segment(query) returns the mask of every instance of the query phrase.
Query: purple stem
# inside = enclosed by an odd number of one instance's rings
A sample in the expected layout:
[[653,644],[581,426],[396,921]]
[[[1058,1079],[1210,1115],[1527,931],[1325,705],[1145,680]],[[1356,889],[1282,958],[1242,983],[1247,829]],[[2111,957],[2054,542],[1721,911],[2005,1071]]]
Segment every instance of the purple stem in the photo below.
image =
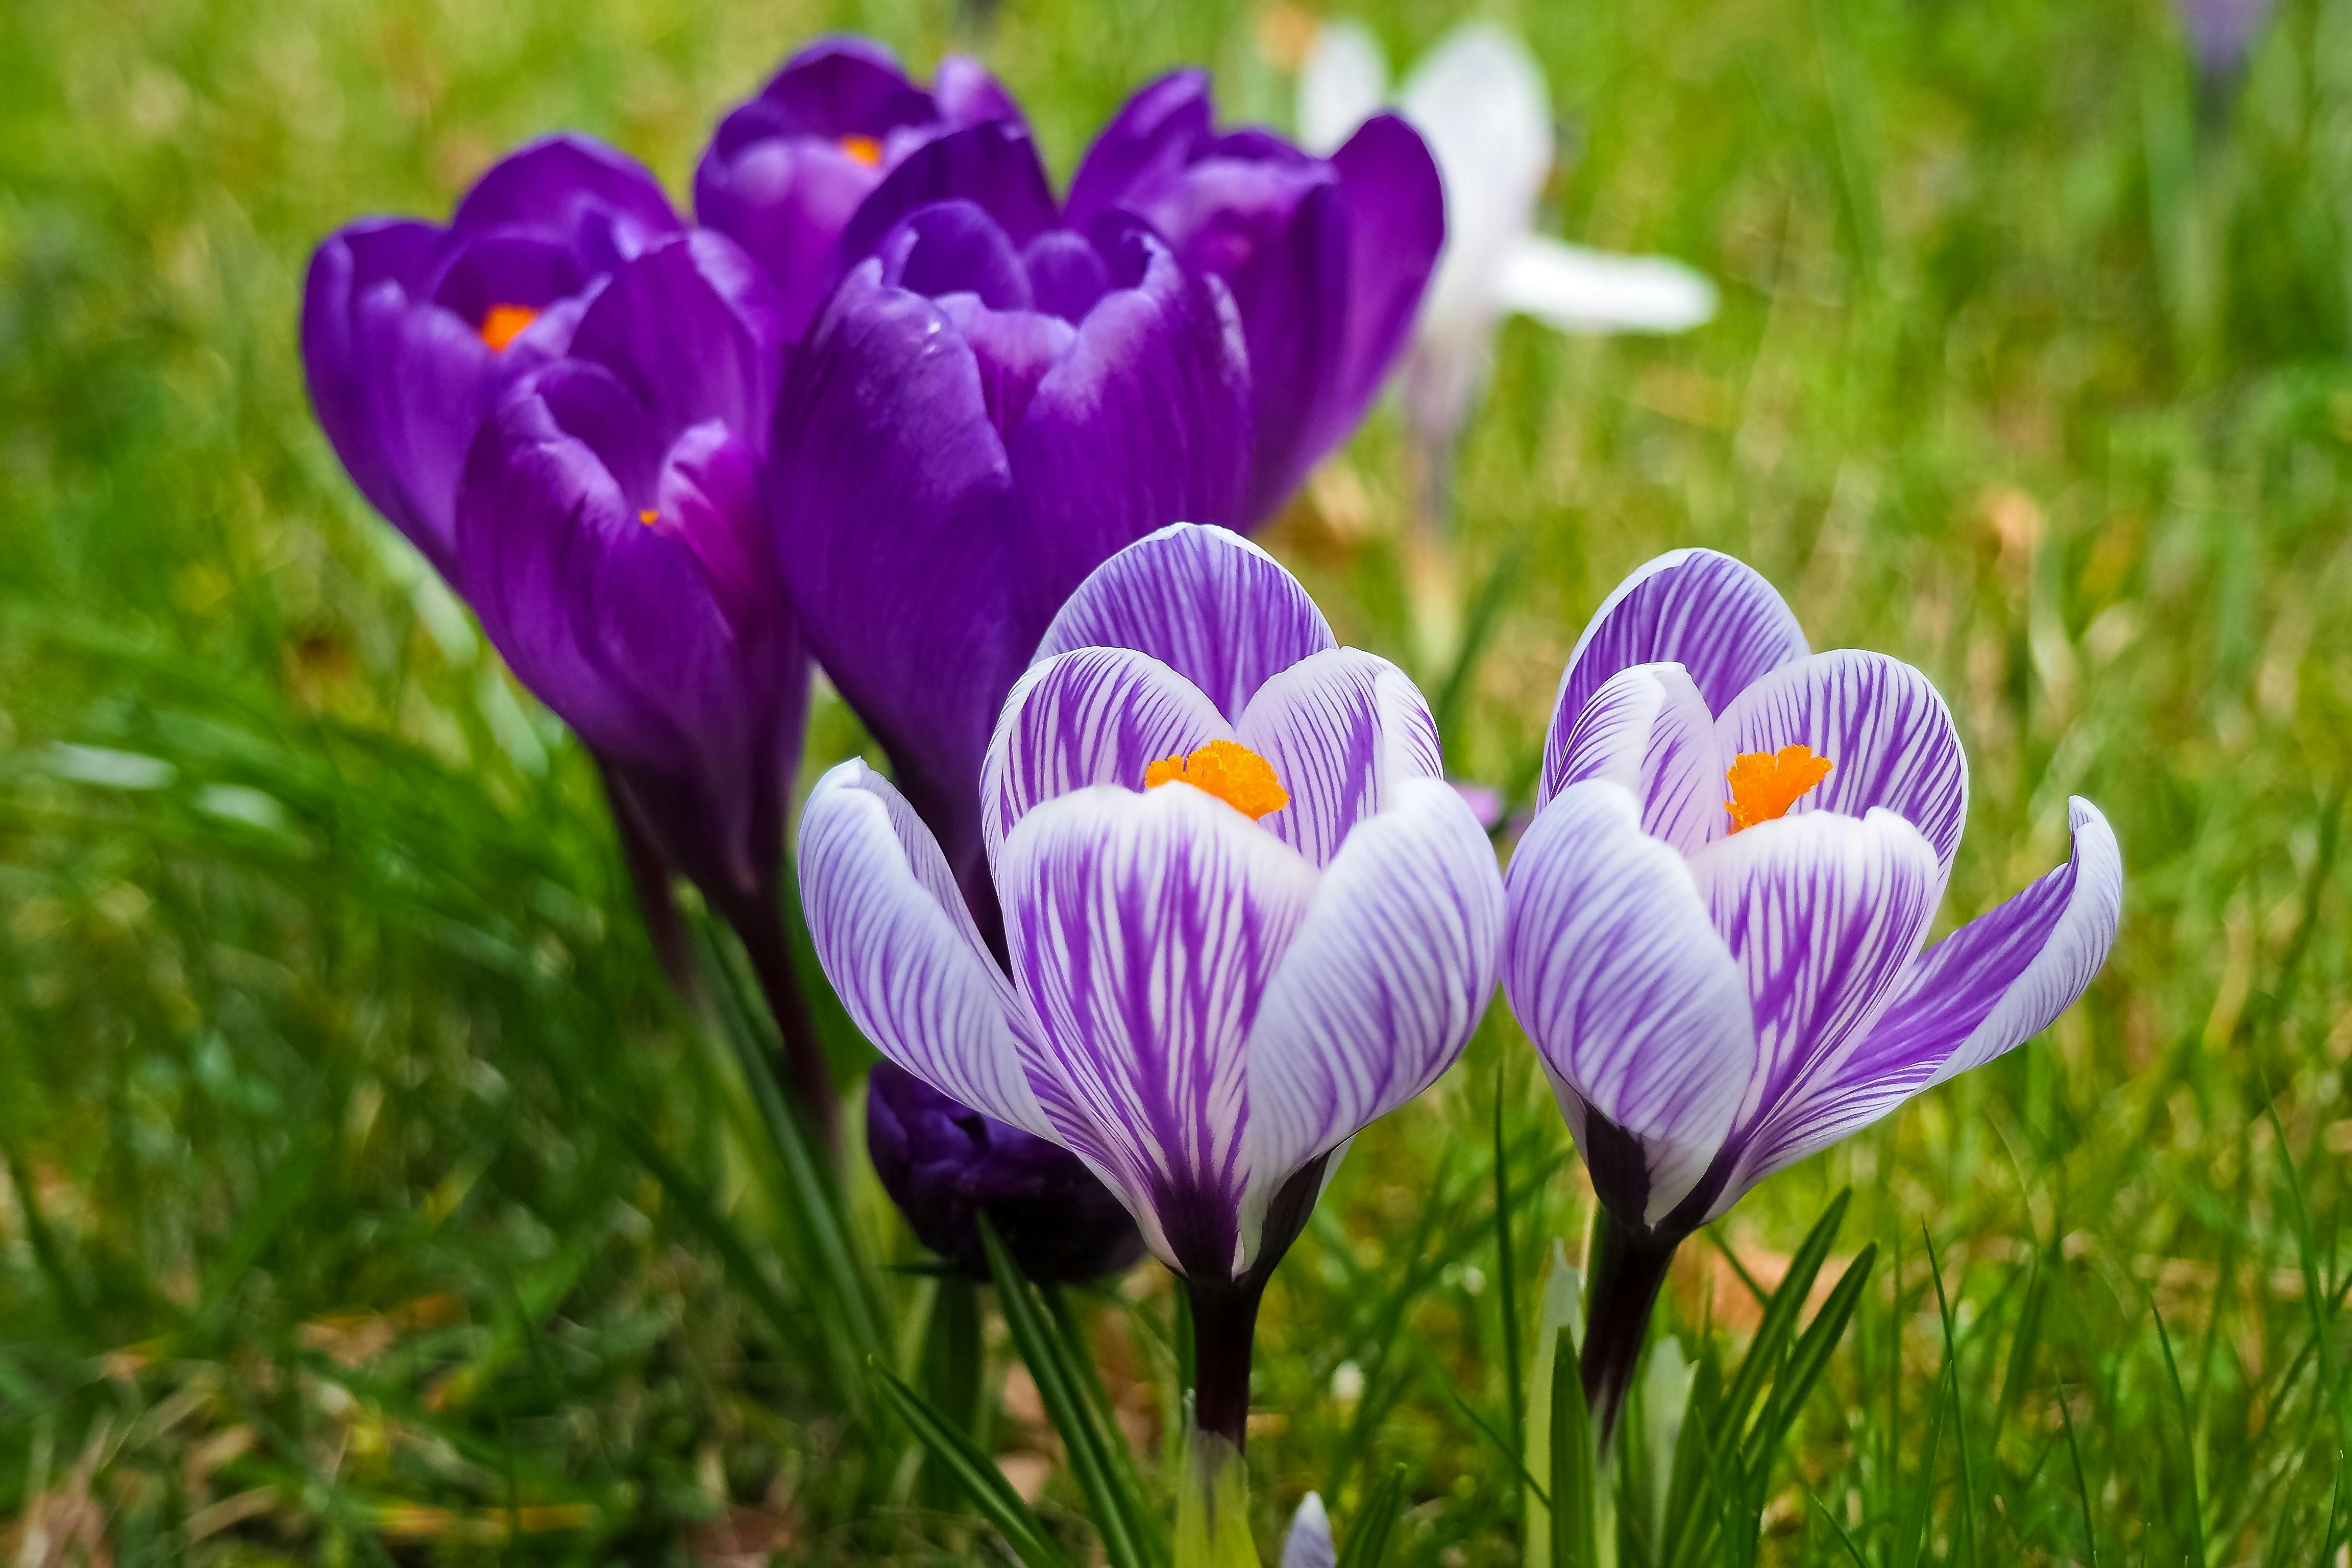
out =
[[1213,1283],[1186,1280],[1193,1332],[1194,1420],[1199,1431],[1222,1436],[1240,1451],[1245,1445],[1254,1331],[1265,1283],[1263,1279]]
[[839,1149],[838,1108],[830,1068],[810,1010],[801,992],[785,931],[772,890],[767,896],[750,900],[744,907],[725,911],[742,945],[782,1041],[786,1088],[810,1123],[827,1157],[836,1156]]
[[701,992],[686,929],[673,892],[673,868],[610,769],[597,758],[624,860],[653,952],[673,991],[691,1008],[699,1004]]
[[1663,1238],[1622,1223],[1604,1206],[1597,1211],[1590,1251],[1589,1318],[1579,1366],[1596,1427],[1596,1448],[1605,1452],[1644,1344],[1649,1320],[1680,1237]]

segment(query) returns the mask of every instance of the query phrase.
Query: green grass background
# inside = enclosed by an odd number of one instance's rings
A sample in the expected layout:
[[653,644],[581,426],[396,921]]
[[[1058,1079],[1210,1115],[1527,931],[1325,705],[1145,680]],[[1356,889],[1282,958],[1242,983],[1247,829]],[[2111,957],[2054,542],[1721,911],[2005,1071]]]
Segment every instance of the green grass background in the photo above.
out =
[[[981,52],[1024,100],[1057,173],[1133,86],[1174,63],[1209,63],[1230,115],[1285,120],[1297,14],[1234,5],[1007,0],[991,21],[926,3],[0,0],[0,1545],[32,1561],[371,1562],[952,1562],[987,1556],[905,1455],[818,1397],[752,1281],[643,1160],[611,1108],[627,1106],[758,1261],[778,1221],[734,1067],[666,1001],[626,896],[590,767],[344,480],[306,409],[293,341],[300,269],[320,234],[363,211],[440,212],[503,145],[558,125],[587,129],[645,158],[681,196],[707,127],[799,40],[829,26],[870,29],[925,67],[950,47]],[[1881,1244],[1874,1286],[1770,1488],[1764,1561],[2305,1563],[2340,1560],[2345,1158],[2352,1150],[2352,875],[2337,845],[2352,770],[2352,10],[2290,0],[2237,80],[2200,83],[2156,0],[1581,0],[1497,8],[1545,60],[1564,138],[1546,222],[1578,241],[1685,257],[1721,280],[1721,318],[1685,339],[1570,342],[1514,323],[1463,455],[1456,535],[1439,561],[1407,550],[1400,438],[1384,411],[1271,535],[1353,641],[1400,658],[1436,692],[1454,669],[1446,614],[1494,585],[1495,613],[1450,708],[1455,766],[1505,787],[1528,779],[1554,679],[1581,623],[1625,570],[1684,543],[1739,552],[1787,591],[1817,645],[1881,647],[1926,668],[1951,700],[1972,760],[1974,797],[1945,922],[1977,913],[2060,858],[2070,792],[2108,811],[2130,867],[2124,931],[2105,973],[2048,1035],[1755,1193],[1715,1238],[1763,1281],[1837,1188],[1856,1189],[1840,1252]],[[1466,1418],[1506,1409],[1489,1131],[1501,1096],[1526,1304],[1555,1236],[1580,1251],[1588,1194],[1528,1048],[1499,1005],[1463,1068],[1360,1141],[1269,1298],[1251,1456],[1262,1542],[1309,1486],[1347,1513],[1395,1462],[1411,1484],[1391,1563],[1459,1568],[1518,1561],[1511,1476]],[[1111,1394],[1148,1443],[1166,1418],[1165,1280],[1148,1264],[1096,1316]],[[1736,1347],[1754,1311],[1722,1249],[1693,1242],[1664,1310],[1682,1336]],[[1441,33],[1454,8],[1381,4],[1367,13],[1400,58]],[[1049,1451],[1019,1386],[991,1378],[997,1448]],[[861,744],[830,703],[811,730],[812,768]],[[915,1256],[874,1193],[856,1206],[877,1252]],[[1075,1491],[1056,1476],[1042,1506],[1080,1544]]]

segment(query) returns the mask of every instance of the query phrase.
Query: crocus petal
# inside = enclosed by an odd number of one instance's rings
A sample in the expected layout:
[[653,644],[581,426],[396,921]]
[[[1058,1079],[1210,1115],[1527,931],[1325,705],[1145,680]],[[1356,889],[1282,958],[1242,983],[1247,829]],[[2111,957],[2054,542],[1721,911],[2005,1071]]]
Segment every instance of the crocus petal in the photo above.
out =
[[1726,765],[1717,747],[1714,721],[1688,672],[1677,663],[1637,665],[1612,676],[1585,706],[1581,719],[1548,762],[1536,808],[1571,784],[1591,778],[1607,778],[1629,790],[1643,804],[1643,830],[1688,856],[1720,836],[1727,820],[1724,805]]
[[1313,655],[1268,679],[1251,700],[1235,728],[1238,740],[1272,764],[1290,804],[1263,819],[1263,825],[1317,866],[1329,866],[1356,825],[1391,805],[1400,786],[1412,778],[1443,778],[1442,758],[1433,721],[1416,685],[1391,662],[1359,649],[1341,647]]
[[1001,714],[981,777],[982,824],[992,859],[1021,818],[1044,801],[1097,784],[1141,790],[1150,763],[1187,754],[1214,739],[1231,739],[1231,731],[1204,694],[1157,658],[1122,647],[1083,647],[1033,667],[1015,686]]
[[1038,1012],[1066,1090],[1107,1137],[1113,1187],[1128,1196],[1156,1252],[1181,1271],[1219,1280],[1239,1272],[1248,1253],[1240,1211],[1250,1183],[1245,1041],[1269,981],[1312,903],[1318,877],[1313,867],[1225,804],[1184,784],[1139,793],[1107,785],[1066,795],[1028,813],[1004,844],[998,868],[1013,971]]
[[667,431],[717,419],[760,447],[768,435],[782,335],[774,293],[748,257],[724,236],[706,230],[660,242],[616,271],[583,314],[568,351],[572,357],[597,361],[615,374]]
[[940,200],[969,200],[988,212],[1019,247],[1058,223],[1058,208],[1027,129],[1015,121],[987,121],[940,137],[913,151],[867,197],[842,234],[842,256],[852,259],[870,254],[883,237],[915,210]]
[[1031,593],[1026,626],[1037,636],[1093,568],[1125,546],[1176,520],[1226,524],[1239,520],[1249,451],[1248,359],[1228,302],[1213,280],[1188,276],[1157,239],[1138,226],[1108,241],[1116,286],[1085,318],[1066,356],[1044,376],[1006,447],[1030,529],[1023,567]]
[[1766,672],[1809,654],[1809,646],[1791,611],[1759,573],[1730,556],[1708,550],[1684,549],[1661,555],[1636,571],[1615,589],[1585,629],[1561,677],[1547,752],[1564,742],[1593,693],[1616,672],[1633,665],[1667,661],[1684,665],[1713,713],[1721,714],[1736,696]]
[[1034,1015],[985,948],[938,843],[895,789],[855,758],[830,770],[814,788],[802,815],[798,849],[801,891],[812,941],[827,976],[863,1033],[895,1061],[952,1098],[1032,1133],[1062,1141],[1032,1087],[1024,1063],[1039,1053],[1041,1037]]
[[1285,1542],[1279,1568],[1336,1568],[1338,1558],[1329,1521],[1319,1494],[1310,1491],[1302,1500],[1296,1510]]
[[1319,26],[1297,80],[1297,118],[1300,143],[1309,151],[1325,154],[1339,146],[1381,107],[1388,89],[1388,62],[1378,40],[1363,24],[1338,19]]
[[1066,221],[1074,228],[1087,228],[1105,214],[1126,205],[1137,191],[1157,188],[1177,179],[1197,147],[1210,137],[1214,118],[1206,71],[1187,68],[1171,73],[1137,91],[1096,137],[1072,178]]
[[1862,819],[1828,812],[1793,815],[1759,824],[1715,843],[1688,862],[1716,927],[1743,973],[1761,1056],[1740,1111],[1739,1127],[1758,1127],[1804,1085],[1834,1073],[1900,992],[1936,910],[1944,880],[1933,847],[1910,822],[1890,811],[1874,810]]
[[1509,310],[1530,315],[1563,331],[1682,331],[1712,319],[1717,307],[1717,292],[1711,281],[1690,267],[1665,258],[1618,256],[1578,247],[1544,236],[1525,236],[1505,254],[1498,281],[1500,303]]
[[1286,1176],[1428,1087],[1457,1058],[1492,994],[1505,902],[1491,847],[1474,815],[1452,786],[1438,778],[1409,778],[1397,783],[1390,807],[1361,822],[1327,868],[1313,905],[1267,989],[1248,1042],[1252,1195],[1265,1201]]
[[1174,522],[1118,552],[1089,574],[1057,614],[1036,650],[1040,662],[1080,647],[1125,647],[1147,653],[1173,669],[1208,696],[1228,721],[1236,721],[1266,679],[1313,654],[1338,647],[1328,624],[1297,581],[1261,548],[1225,529]]
[[1833,764],[1825,780],[1797,801],[1791,813],[1830,811],[1857,817],[1880,807],[1901,816],[1926,836],[1936,850],[1943,878],[1948,879],[1965,821],[1968,790],[1967,762],[1948,707],[1927,677],[1907,664],[1874,652],[1839,649],[1784,665],[1758,679],[1718,715],[1721,752],[1727,758],[1803,743]]
[[579,243],[589,264],[608,269],[681,226],[658,182],[637,162],[586,136],[565,132],[531,142],[499,161],[467,195],[452,214],[451,229],[534,228]]
[[1447,229],[1444,249],[1431,288],[1427,311],[1433,330],[1466,331],[1482,340],[1496,303],[1496,275],[1505,256],[1530,228],[1538,197],[1552,163],[1553,134],[1548,95],[1538,66],[1517,38],[1492,23],[1474,22],[1456,27],[1413,68],[1401,87],[1403,115],[1426,137],[1444,180]]
[[1361,419],[1410,332],[1442,253],[1447,231],[1447,211],[1437,165],[1430,148],[1407,121],[1394,115],[1371,116],[1332,156],[1349,215],[1348,314],[1333,397],[1311,445],[1318,458]]
[[1741,970],[1713,924],[1692,870],[1680,853],[1643,832],[1639,799],[1618,783],[1597,779],[1572,784],[1539,813],[1512,855],[1507,879],[1509,914],[1502,955],[1503,982],[1516,1016],[1543,1056],[1599,1191],[1628,1216],[1654,1225],[1682,1201],[1718,1153],[1757,1073],[1760,1051]]
[[2095,806],[2077,796],[2069,803],[2074,847],[2069,861],[1989,912],[1966,924],[1923,954],[1904,996],[1885,1012],[1860,1047],[1837,1072],[1791,1098],[1757,1135],[1741,1168],[1740,1186],[1747,1186],[1865,1127],[1922,1090],[2003,1054],[2044,1028],[2080,996],[2106,957],[2119,921],[2122,889],[2122,858],[2112,830]]

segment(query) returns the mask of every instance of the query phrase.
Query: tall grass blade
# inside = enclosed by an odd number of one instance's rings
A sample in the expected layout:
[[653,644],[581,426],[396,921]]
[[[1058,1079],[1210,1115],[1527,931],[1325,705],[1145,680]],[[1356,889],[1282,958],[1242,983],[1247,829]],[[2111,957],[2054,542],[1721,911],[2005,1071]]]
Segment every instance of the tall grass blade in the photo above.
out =
[[1406,1474],[1404,1466],[1395,1466],[1358,1510],[1336,1562],[1335,1568],[1378,1568],[1386,1556],[1389,1542],[1403,1501]]
[[992,1460],[950,1422],[877,1360],[868,1365],[879,1401],[899,1417],[947,1474],[958,1481],[976,1510],[994,1528],[1026,1568],[1073,1568],[1067,1558],[1049,1542],[1042,1522]]
[[1598,1476],[1593,1429],[1581,1376],[1576,1334],[1565,1324],[1555,1333],[1549,1418],[1550,1539],[1552,1568],[1600,1568]]

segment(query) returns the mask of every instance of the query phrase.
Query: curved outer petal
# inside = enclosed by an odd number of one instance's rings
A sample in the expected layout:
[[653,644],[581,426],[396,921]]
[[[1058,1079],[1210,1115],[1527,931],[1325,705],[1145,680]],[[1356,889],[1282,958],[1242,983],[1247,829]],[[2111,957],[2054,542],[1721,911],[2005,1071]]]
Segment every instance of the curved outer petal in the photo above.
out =
[[1230,738],[1231,730],[1200,690],[1154,658],[1125,648],[1087,647],[1031,668],[1007,698],[981,775],[982,825],[992,862],[1022,817],[1046,800],[1097,784],[1141,791],[1149,764],[1171,755],[1185,755],[1213,739]]
[[1038,662],[1084,646],[1131,648],[1158,658],[1206,694],[1228,721],[1236,720],[1265,680],[1307,657],[1338,647],[1329,626],[1303,587],[1265,551],[1225,529],[1181,522],[1169,525],[1118,552],[1090,574],[1058,612],[1035,651]]
[[452,213],[452,232],[497,228],[534,228],[574,245],[588,266],[606,270],[683,226],[659,184],[642,164],[594,139],[575,133],[563,133],[531,142],[498,161],[472,187]]
[[1021,626],[1024,655],[1085,577],[1116,552],[1174,521],[1230,524],[1240,518],[1248,452],[1248,360],[1227,299],[1214,281],[1187,275],[1158,240],[1139,228],[1105,240],[1119,284],[1085,317],[1066,354],[1038,384],[1021,422],[1005,443],[1026,519],[1030,601]]
[[1447,231],[1446,207],[1437,165],[1430,148],[1407,121],[1396,115],[1374,115],[1332,155],[1349,211],[1348,318],[1335,396],[1313,458],[1340,441],[1360,422],[1405,346],[1438,263]]
[[1506,253],[1497,281],[1501,304],[1566,332],[1624,331],[1678,332],[1711,320],[1717,306],[1713,282],[1688,266],[1666,258],[1619,256],[1571,245],[1546,236],[1528,235]]
[[2004,1053],[2043,1029],[2079,997],[2105,958],[2118,924],[2124,874],[2114,833],[2095,805],[2078,797],[2069,802],[2074,849],[2069,860],[1995,909],[1963,926],[1923,954],[1907,989],[1839,1071],[1784,1106],[1760,1132],[1743,1164],[1743,1184],[1751,1184],[1874,1121],[1923,1090]]
[[1586,779],[1606,778],[1630,791],[1641,804],[1643,831],[1688,856],[1723,834],[1727,770],[1717,746],[1714,721],[1687,671],[1677,663],[1638,665],[1617,673],[1595,694],[1563,746],[1550,757],[1538,798],[1537,811],[1561,791]]
[[1328,1515],[1318,1493],[1308,1491],[1297,1506],[1286,1535],[1279,1568],[1337,1568],[1338,1557]]
[[1933,847],[1911,824],[1890,811],[1877,810],[1860,819],[1825,812],[1794,815],[1759,824],[1715,843],[1688,862],[1711,918],[1744,977],[1759,1043],[1759,1063],[1742,1104],[1734,1141],[1741,1143],[1805,1087],[1834,1074],[1902,990],[1940,898],[1943,879]]
[[761,451],[768,435],[783,339],[774,293],[746,255],[722,234],[698,231],[658,243],[615,272],[585,310],[572,338],[568,357],[595,361],[612,371],[650,413],[663,438],[705,421],[718,420]]
[[1261,1206],[1287,1176],[1430,1086],[1458,1056],[1493,994],[1505,900],[1491,846],[1465,802],[1440,778],[1401,780],[1389,807],[1361,823],[1327,868],[1311,909],[1265,991],[1247,1047],[1253,1195]]
[[1545,1059],[1600,1193],[1628,1220],[1655,1225],[1689,1194],[1723,1146],[1759,1067],[1759,1046],[1741,970],[1715,929],[1690,868],[1674,849],[1643,833],[1637,797],[1618,783],[1598,778],[1572,784],[1538,815],[1513,854],[1507,877],[1508,919],[1502,953],[1503,984],[1515,1013]]
[[841,236],[842,256],[849,265],[871,253],[879,241],[906,216],[932,202],[961,199],[975,203],[995,219],[1018,247],[1057,225],[1058,208],[1027,128],[1016,121],[987,121],[940,136],[911,152],[882,182],[857,210]]
[[975,358],[929,300],[880,284],[878,262],[852,272],[789,369],[780,395],[768,475],[769,514],[796,615],[820,663],[893,758],[900,784],[968,879],[980,870],[977,781],[992,723],[1034,640],[1024,631],[1025,568],[1011,471],[986,406]]
[[1313,900],[1318,877],[1314,868],[1220,800],[1176,783],[1140,794],[1104,785],[1063,795],[1028,813],[1005,843],[999,862],[1013,970],[1038,1013],[1065,1087],[1104,1138],[1114,1189],[1126,1194],[1156,1253],[1185,1274],[1222,1280],[1240,1272],[1251,1250],[1241,1211],[1250,1186],[1245,1042],[1268,984]]
[[911,81],[890,49],[875,40],[856,35],[836,35],[814,40],[787,59],[757,94],[730,111],[714,132],[711,153],[727,156],[757,141],[787,136],[835,139],[856,133],[879,139],[899,127],[930,122],[938,112],[932,97]]
[[801,817],[798,858],[802,899],[813,943],[825,973],[862,1031],[890,1058],[953,1099],[1041,1137],[1065,1142],[1031,1085],[1031,1066],[1042,1053],[1042,1037],[1031,1009],[988,952],[937,843],[896,789],[855,758],[828,771],[812,792]]
[[1739,693],[1766,672],[1808,655],[1810,648],[1795,617],[1775,590],[1754,569],[1729,556],[1710,550],[1683,549],[1657,557],[1631,574],[1614,590],[1582,633],[1560,679],[1548,743],[1546,774],[1552,775],[1554,753],[1566,741],[1594,692],[1622,668],[1668,660],[1685,666],[1711,711],[1719,715]]
[[1299,73],[1297,87],[1297,121],[1300,143],[1310,152],[1325,154],[1340,145],[1380,108],[1388,92],[1388,60],[1376,37],[1361,23],[1342,19],[1320,25]]
[[697,170],[694,200],[698,220],[739,243],[761,267],[779,293],[781,326],[790,339],[803,335],[843,268],[839,237],[860,205],[880,182],[880,174],[830,141],[774,137],[752,142],[723,158],[714,145]]
[[[1171,72],[1134,93],[1092,142],[1073,176],[1065,213],[1071,226],[1084,229],[1112,210],[1132,207],[1139,195],[1160,191],[1178,179],[1213,132],[1213,112],[1207,73],[1195,68]],[[1171,241],[1181,245],[1181,237],[1170,235]]]
[[1791,807],[1791,816],[1827,810],[1856,817],[1883,807],[1906,819],[1934,845],[1940,868],[1938,891],[1948,879],[1965,821],[1968,790],[1967,761],[1948,708],[1929,680],[1915,668],[1884,655],[1858,650],[1835,650],[1788,664],[1760,677],[1718,715],[1717,732],[1725,759],[1804,743],[1833,763],[1832,773]]
[[1253,699],[1235,728],[1238,740],[1269,762],[1290,797],[1289,805],[1262,819],[1262,825],[1318,866],[1330,866],[1356,826],[1391,806],[1408,780],[1442,778],[1443,765],[1433,721],[1416,685],[1392,663],[1362,650],[1342,647],[1311,656],[1269,679]]

